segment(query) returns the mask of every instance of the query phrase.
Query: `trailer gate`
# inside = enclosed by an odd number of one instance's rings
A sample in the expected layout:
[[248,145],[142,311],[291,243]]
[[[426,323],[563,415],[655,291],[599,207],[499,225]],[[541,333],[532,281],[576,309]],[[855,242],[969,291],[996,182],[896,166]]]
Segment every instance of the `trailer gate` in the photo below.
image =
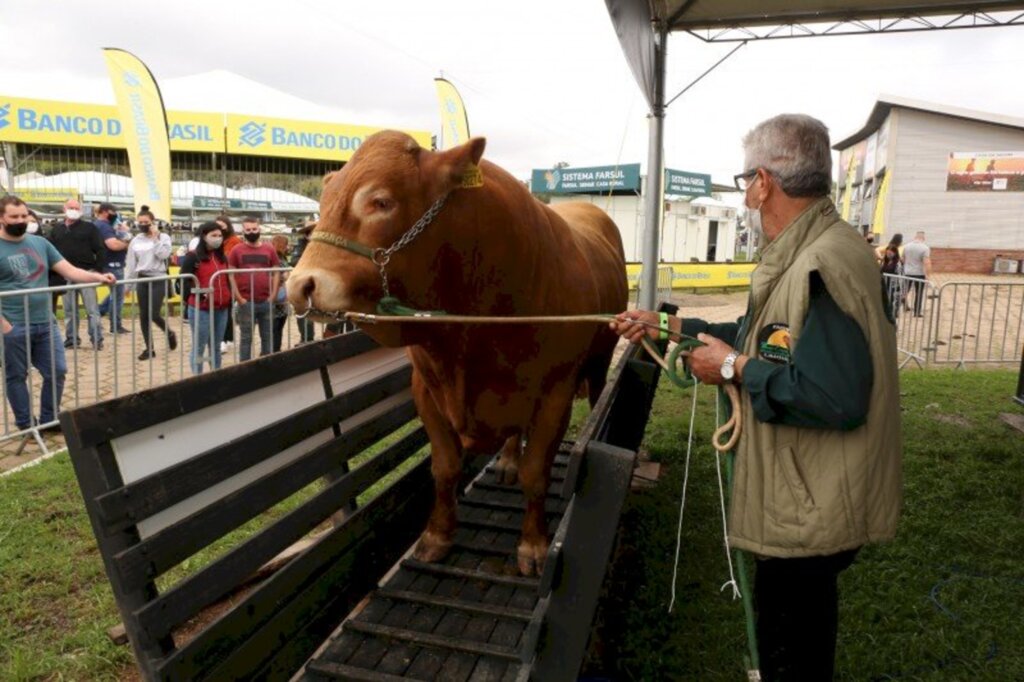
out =
[[[496,480],[491,459],[467,460],[466,485],[459,496],[459,525],[452,554],[434,565],[414,560],[410,549],[421,531],[433,498],[425,431],[416,422],[410,387],[411,367],[403,350],[381,348],[362,333],[352,333],[148,391],[62,413],[60,420],[111,587],[143,677],[148,680],[276,679],[574,680],[581,664],[620,514],[657,381],[657,368],[630,346],[615,365],[606,388],[575,442],[564,443],[555,463],[546,504],[552,541],[544,572],[539,578],[523,578],[516,570],[515,553],[523,512],[521,492]],[[302,489],[309,494],[301,503],[176,583],[157,588],[157,579]],[[255,579],[262,566],[305,537],[310,544],[268,577]],[[188,638],[183,628],[229,596],[235,604]]]

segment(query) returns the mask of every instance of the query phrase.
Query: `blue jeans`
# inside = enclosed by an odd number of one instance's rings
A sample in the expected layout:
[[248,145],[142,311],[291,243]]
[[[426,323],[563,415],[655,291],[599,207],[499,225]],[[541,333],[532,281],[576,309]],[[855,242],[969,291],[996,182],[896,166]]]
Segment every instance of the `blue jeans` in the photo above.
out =
[[40,403],[39,424],[55,421],[63,391],[67,366],[59,329],[55,319],[47,322],[27,324],[15,324],[10,332],[3,335],[3,351],[7,397],[15,416],[16,425],[20,430],[32,426],[31,397],[27,383],[29,363],[38,370],[43,379]]
[[252,344],[254,333],[254,329],[258,324],[260,339],[260,356],[271,354],[272,314],[271,301],[258,302],[248,301],[243,305],[235,305],[235,318],[240,328],[239,355],[240,361],[246,361],[252,358]]
[[[110,327],[111,334],[122,327],[123,309],[125,294],[125,285],[118,284],[111,288],[111,294],[99,305],[99,313],[101,317],[109,313],[111,318]],[[116,279],[121,282],[124,278],[124,266],[117,267],[108,264],[107,271],[115,275]]]
[[189,313],[189,320],[193,335],[193,346],[190,361],[192,372],[197,375],[203,373],[205,349],[209,348],[211,355],[211,368],[215,370],[220,368],[221,364],[220,342],[224,335],[228,320],[228,308],[214,309],[212,313],[213,331],[213,339],[210,338],[211,326],[211,311],[202,309],[192,308]]
[[66,333],[68,341],[73,341],[77,344],[79,339],[78,332],[79,313],[76,299],[80,296],[83,302],[88,320],[88,334],[91,341],[95,347],[102,343],[102,336],[96,286],[63,292],[63,300],[66,324]]

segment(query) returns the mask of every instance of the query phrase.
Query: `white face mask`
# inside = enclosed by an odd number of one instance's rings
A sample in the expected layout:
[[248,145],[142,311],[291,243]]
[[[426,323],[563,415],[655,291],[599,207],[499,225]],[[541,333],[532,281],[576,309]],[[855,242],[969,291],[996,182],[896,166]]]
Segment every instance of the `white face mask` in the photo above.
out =
[[204,240],[208,248],[216,250],[221,246],[223,242],[223,238],[209,237]]
[[746,207],[746,223],[754,240],[754,243],[759,246],[763,245],[764,235],[760,207],[755,208]]
[[77,209],[69,209],[65,211],[66,217],[70,220],[74,221],[80,219],[82,215],[81,211]]
[[28,222],[27,233],[33,234],[38,233],[39,227],[38,222]]

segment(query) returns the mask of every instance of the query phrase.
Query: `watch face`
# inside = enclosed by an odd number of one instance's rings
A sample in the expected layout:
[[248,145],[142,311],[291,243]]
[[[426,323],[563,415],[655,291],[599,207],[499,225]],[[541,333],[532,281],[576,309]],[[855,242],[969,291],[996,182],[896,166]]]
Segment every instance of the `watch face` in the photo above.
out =
[[735,373],[735,369],[733,364],[729,363],[722,366],[720,371],[722,376],[725,380],[732,380]]

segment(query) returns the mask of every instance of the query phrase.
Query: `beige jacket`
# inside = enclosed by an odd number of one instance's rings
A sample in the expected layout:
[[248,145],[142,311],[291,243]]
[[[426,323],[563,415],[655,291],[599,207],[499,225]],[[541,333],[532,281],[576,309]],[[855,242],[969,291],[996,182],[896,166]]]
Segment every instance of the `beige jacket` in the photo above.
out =
[[829,554],[894,537],[901,506],[901,423],[895,330],[885,313],[880,275],[872,254],[861,236],[840,218],[828,197],[814,202],[764,250],[761,261],[752,276],[751,303],[741,350],[751,358],[759,357],[758,331],[776,323],[788,325],[790,351],[796,348],[809,305],[809,274],[818,271],[835,303],[861,327],[870,348],[873,367],[873,384],[866,424],[850,431],[801,428],[757,422],[748,395],[742,392],[743,433],[737,445],[730,517],[730,541],[735,547],[770,557],[795,557]]

